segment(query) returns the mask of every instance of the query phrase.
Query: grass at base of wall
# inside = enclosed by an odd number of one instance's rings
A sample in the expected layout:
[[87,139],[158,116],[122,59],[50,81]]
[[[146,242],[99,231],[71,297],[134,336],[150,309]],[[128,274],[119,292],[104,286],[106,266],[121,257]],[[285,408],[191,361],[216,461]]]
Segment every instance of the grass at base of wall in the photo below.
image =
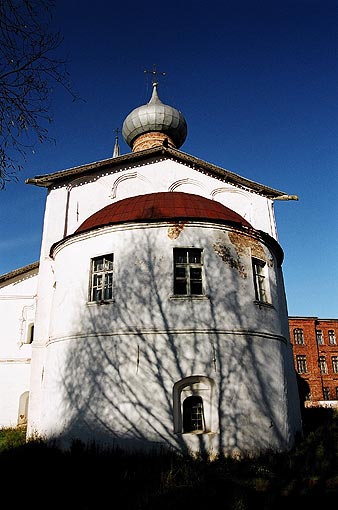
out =
[[6,450],[18,447],[24,445],[26,442],[26,427],[11,427],[7,428],[3,427],[4,428],[0,428],[0,453]]
[[50,508],[81,510],[96,510],[121,508],[131,510],[207,510],[211,505],[220,510],[250,510],[258,507],[262,509],[285,510],[285,505],[301,508],[307,505],[337,505],[338,494],[338,411],[316,409],[304,411],[304,435],[290,452],[280,453],[268,452],[255,458],[221,458],[211,461],[186,457],[171,453],[157,455],[127,454],[117,450],[103,452],[94,447],[85,447],[80,443],[75,443],[69,452],[63,452],[37,437],[26,443],[24,429],[0,429],[0,456],[2,490],[11,495],[11,508],[20,508],[33,505],[35,510]]

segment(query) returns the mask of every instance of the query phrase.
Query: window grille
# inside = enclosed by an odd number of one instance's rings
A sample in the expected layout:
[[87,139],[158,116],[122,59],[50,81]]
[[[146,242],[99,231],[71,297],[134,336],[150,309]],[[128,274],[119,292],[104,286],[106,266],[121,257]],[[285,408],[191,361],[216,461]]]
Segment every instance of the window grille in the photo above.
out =
[[204,412],[203,407],[203,401],[202,397],[198,396],[188,396],[183,402],[183,433],[194,432],[204,432],[205,430]]
[[203,266],[202,257],[202,249],[186,249],[178,248],[174,250],[174,294],[184,296],[203,295],[203,291],[202,270]]
[[265,272],[266,264],[264,261],[256,259],[252,259],[253,269],[254,284],[255,294],[255,299],[262,303],[268,303],[266,284],[266,277]]
[[101,256],[92,259],[91,264],[91,272],[90,299],[91,302],[102,302],[112,300],[113,296],[113,253],[108,255]]

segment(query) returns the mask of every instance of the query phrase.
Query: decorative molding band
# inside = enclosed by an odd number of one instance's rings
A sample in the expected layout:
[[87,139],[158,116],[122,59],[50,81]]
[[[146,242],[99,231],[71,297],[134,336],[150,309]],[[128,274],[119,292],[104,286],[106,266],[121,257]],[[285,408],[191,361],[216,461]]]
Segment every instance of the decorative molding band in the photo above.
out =
[[120,175],[114,182],[112,188],[111,193],[108,198],[115,199],[117,194],[117,189],[120,183],[126,180],[131,179],[139,179],[150,184],[151,184],[149,180],[144,176],[138,172],[136,170],[135,172],[131,172],[127,174]]
[[1,359],[0,357],[0,364],[30,364],[31,360],[31,358],[9,358]]
[[36,297],[36,295],[0,295],[0,300],[10,300],[27,299],[34,300]]
[[250,199],[250,194],[247,190],[232,188],[230,186],[228,187],[223,187],[214,189],[211,193],[212,198],[213,197],[218,194],[227,193],[235,194],[244,196],[245,197],[248,199]]
[[169,193],[170,192],[177,190],[175,189],[181,186],[186,184],[190,184],[198,187],[202,189],[206,192],[207,195],[209,195],[208,191],[207,193],[207,189],[200,181],[193,179],[189,178],[185,178],[185,179],[178,180],[171,184],[168,189]]
[[94,333],[71,335],[60,337],[50,337],[46,345],[47,346],[51,344],[65,341],[87,339],[94,339],[102,337],[111,338],[117,336],[131,336],[168,335],[211,335],[209,334],[242,337],[248,337],[248,340],[252,340],[252,338],[263,338],[280,342],[287,343],[287,339],[282,335],[274,334],[262,331],[241,330],[201,329],[197,328],[185,329],[169,329],[167,330],[154,328],[152,329],[148,329],[136,330],[132,329],[128,330],[118,330],[114,332],[109,331],[105,331]]

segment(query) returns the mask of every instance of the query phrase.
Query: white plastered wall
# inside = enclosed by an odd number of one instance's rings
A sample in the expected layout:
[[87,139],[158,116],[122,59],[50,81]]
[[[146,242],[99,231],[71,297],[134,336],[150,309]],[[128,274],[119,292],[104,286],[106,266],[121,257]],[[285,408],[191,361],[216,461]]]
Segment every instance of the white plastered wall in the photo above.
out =
[[1,323],[0,346],[0,400],[1,404],[0,415],[0,426],[7,427],[16,426],[20,420],[19,413],[20,397],[29,390],[30,380],[31,344],[29,344],[32,324],[34,325],[38,274],[36,270],[10,278],[0,285],[0,309]]
[[[293,362],[288,353],[288,337],[284,335],[283,326],[285,310],[277,261],[274,252],[258,241],[259,248],[270,264],[271,307],[260,307],[255,304],[251,271],[251,238],[238,260],[232,231],[214,224],[186,226],[176,239],[169,238],[167,223],[156,226],[150,224],[111,227],[67,240],[55,250],[52,261],[54,282],[51,288],[50,308],[51,314],[42,364],[37,382],[43,408],[32,407],[38,429],[42,434],[76,433],[85,440],[104,423],[103,436],[119,431],[125,441],[137,442],[143,437],[155,442],[161,437],[174,447],[197,448],[200,438],[174,434],[171,397],[174,384],[185,376],[200,375],[215,379],[214,402],[222,402],[213,409],[220,415],[209,434],[203,438],[209,448],[218,449],[220,440],[224,449],[249,448],[254,444],[264,447],[282,447],[289,444],[298,425],[297,409],[291,409],[284,381],[294,386]],[[172,249],[181,246],[198,246],[204,249],[206,298],[198,300],[185,300],[172,298]],[[114,253],[114,302],[106,305],[88,304],[88,290],[90,258],[107,253]],[[228,247],[240,270],[222,255],[221,246]],[[258,442],[257,435],[258,427],[262,431]]]

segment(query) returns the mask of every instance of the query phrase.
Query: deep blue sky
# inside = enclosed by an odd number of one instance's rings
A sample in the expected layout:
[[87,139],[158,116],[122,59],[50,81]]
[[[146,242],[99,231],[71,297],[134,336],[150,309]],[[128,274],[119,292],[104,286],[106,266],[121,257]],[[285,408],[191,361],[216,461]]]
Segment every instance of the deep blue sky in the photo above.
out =
[[[38,260],[41,239],[46,189],[25,184],[24,179],[111,157],[116,127],[121,128],[124,118],[134,108],[150,99],[151,79],[144,71],[155,65],[167,75],[160,80],[159,94],[162,101],[181,110],[188,123],[188,137],[181,150],[255,181],[299,197],[299,201],[275,202],[275,208],[279,240],[285,255],[283,267],[289,315],[316,316],[323,318],[338,318],[338,0],[208,0],[127,2],[58,0],[54,11],[55,26],[63,34],[64,42],[58,53],[70,57],[69,69],[73,90],[84,100],[73,102],[66,92],[56,88],[52,96],[51,113],[53,121],[48,130],[57,143],[38,145],[34,154],[29,155],[17,183],[9,183],[5,191],[0,191],[0,275]],[[121,153],[131,152],[129,147],[120,139]]]

